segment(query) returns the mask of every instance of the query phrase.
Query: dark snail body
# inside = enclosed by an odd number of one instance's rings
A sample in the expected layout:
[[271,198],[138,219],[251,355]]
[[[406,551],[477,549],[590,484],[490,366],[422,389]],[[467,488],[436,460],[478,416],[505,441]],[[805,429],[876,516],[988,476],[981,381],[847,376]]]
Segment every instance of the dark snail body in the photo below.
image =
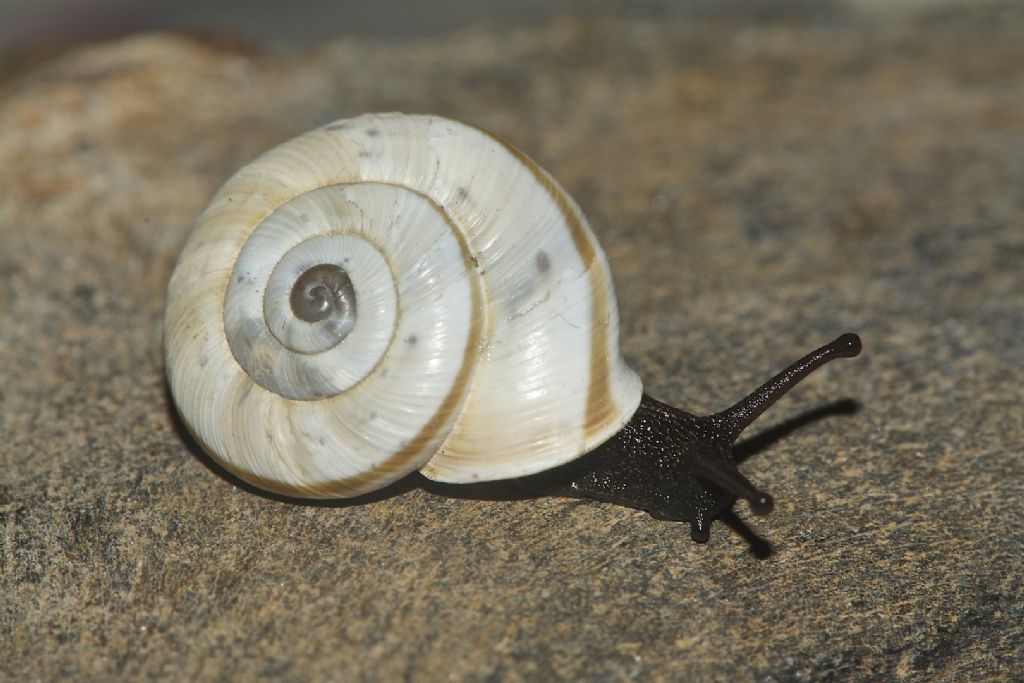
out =
[[695,416],[658,401],[645,394],[637,411],[623,430],[597,449],[568,465],[521,480],[529,488],[542,493],[590,498],[647,511],[656,519],[690,522],[692,539],[697,542],[707,542],[711,521],[731,506],[737,497],[746,499],[755,514],[764,515],[773,509],[773,499],[750,483],[737,469],[730,449],[740,433],[775,402],[815,369],[836,358],[857,356],[861,350],[861,341],[856,334],[846,334],[795,362],[735,405],[721,412],[706,416]]

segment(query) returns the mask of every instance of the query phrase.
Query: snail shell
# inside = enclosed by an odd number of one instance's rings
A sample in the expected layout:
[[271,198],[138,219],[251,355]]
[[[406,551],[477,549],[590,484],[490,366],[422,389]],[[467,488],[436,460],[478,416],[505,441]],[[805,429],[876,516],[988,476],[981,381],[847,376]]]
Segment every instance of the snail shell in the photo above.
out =
[[170,279],[165,324],[165,351],[170,388],[182,418],[204,449],[234,474],[264,489],[302,497],[348,497],[373,491],[417,469],[437,481],[460,483],[525,476],[569,462],[606,441],[621,429],[641,402],[641,381],[620,358],[616,306],[608,262],[577,205],[547,173],[516,148],[479,129],[438,117],[383,114],[338,121],[284,143],[235,173],[198,219]]

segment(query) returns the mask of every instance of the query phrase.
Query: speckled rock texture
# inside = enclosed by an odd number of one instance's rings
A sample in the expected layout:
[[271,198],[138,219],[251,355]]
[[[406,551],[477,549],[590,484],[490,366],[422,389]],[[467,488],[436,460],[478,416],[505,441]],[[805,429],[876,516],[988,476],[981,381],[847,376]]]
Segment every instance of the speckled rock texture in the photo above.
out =
[[[1024,18],[1024,3],[969,3],[888,13],[823,3],[662,16],[642,13],[506,29],[469,30],[416,43],[345,40],[279,53],[169,35],[150,35],[84,48],[3,81],[0,112],[0,680],[484,681],[749,680],[1001,680],[1024,677]],[[759,420],[740,449],[745,474],[777,498],[773,515],[755,519],[744,504],[734,506],[750,535],[716,522],[708,545],[691,543],[687,525],[654,521],[643,512],[590,502],[523,498],[504,486],[440,487],[417,477],[355,505],[299,505],[258,495],[217,473],[182,432],[165,389],[161,349],[164,288],[190,224],[228,174],[267,147],[334,118],[372,110],[431,112],[471,121],[503,134],[553,172],[582,204],[608,253],[617,282],[625,353],[653,395],[695,412],[722,409],[805,351],[850,329],[862,333],[865,354],[830,365]]]

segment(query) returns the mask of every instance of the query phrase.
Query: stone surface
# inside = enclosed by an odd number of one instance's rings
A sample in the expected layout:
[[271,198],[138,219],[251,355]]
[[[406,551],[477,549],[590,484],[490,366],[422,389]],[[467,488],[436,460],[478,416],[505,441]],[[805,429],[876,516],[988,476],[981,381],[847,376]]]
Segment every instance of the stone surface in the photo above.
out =
[[[893,15],[821,3],[781,13],[758,6],[690,16],[616,16],[494,31],[467,31],[423,42],[332,42],[284,54],[238,49],[231,44],[155,34],[81,49],[4,83],[0,127],[0,678],[15,680],[611,680],[1003,679],[1023,676],[1024,411],[1024,5],[972,2]],[[219,476],[196,452],[175,422],[162,375],[161,324],[164,286],[191,222],[229,172],[278,141],[344,114],[390,109],[437,112],[498,130],[550,169],[580,201],[608,252],[618,284],[625,353],[654,395],[697,412],[724,407],[799,354],[849,329],[863,334],[865,354],[826,369],[756,423],[742,469],[777,499],[777,511],[762,520],[735,506],[772,553],[756,560],[742,535],[717,522],[707,546],[690,543],[687,528],[614,506],[557,499],[515,499],[501,487],[443,488],[413,477],[382,496],[353,505],[298,505],[257,495]]]

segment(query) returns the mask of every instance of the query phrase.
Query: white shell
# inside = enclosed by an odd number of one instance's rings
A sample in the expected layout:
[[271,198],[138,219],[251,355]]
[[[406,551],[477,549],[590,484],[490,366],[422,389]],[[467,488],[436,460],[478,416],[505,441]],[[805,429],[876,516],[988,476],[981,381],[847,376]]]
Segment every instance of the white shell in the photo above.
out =
[[[203,447],[230,471],[263,489],[303,497],[347,497],[375,490],[418,468],[433,480],[461,483],[524,476],[564,464],[595,448],[622,428],[640,403],[641,382],[619,356],[617,308],[607,262],[578,206],[551,177],[521,152],[479,129],[437,117],[384,114],[338,121],[286,142],[235,173],[196,222],[169,284],[165,328],[167,372],[178,411]],[[293,283],[308,268],[325,262],[341,266],[350,277],[356,300],[354,319],[310,324],[295,317],[287,302]]]

